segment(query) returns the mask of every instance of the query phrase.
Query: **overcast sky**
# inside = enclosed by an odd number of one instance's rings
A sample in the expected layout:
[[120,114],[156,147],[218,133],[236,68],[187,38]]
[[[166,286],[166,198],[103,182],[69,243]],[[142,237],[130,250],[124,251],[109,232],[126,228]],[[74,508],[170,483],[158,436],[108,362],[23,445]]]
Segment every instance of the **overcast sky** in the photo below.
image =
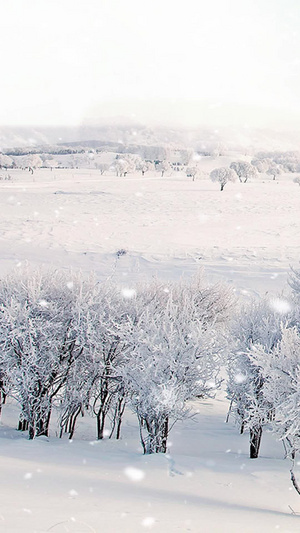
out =
[[127,115],[138,120],[159,120],[190,124],[248,124],[252,126],[279,125],[296,127],[300,117],[300,0],[46,0],[0,0],[1,97],[0,125],[75,125],[85,120],[114,115]]

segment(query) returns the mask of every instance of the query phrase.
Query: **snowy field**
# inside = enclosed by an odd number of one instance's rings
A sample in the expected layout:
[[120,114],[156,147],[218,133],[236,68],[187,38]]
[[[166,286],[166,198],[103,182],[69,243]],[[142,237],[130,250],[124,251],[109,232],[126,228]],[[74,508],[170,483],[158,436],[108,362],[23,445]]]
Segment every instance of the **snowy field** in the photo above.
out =
[[[90,170],[40,170],[34,172],[10,170],[12,181],[0,181],[0,237],[1,275],[26,262],[93,271],[101,280],[109,276],[128,287],[137,280],[154,276],[171,279],[187,276],[203,266],[211,280],[222,279],[231,284],[242,297],[252,294],[277,293],[285,289],[289,265],[299,267],[300,251],[300,189],[292,180],[292,175],[284,175],[273,181],[268,175],[250,183],[229,183],[221,194],[218,185],[208,180],[192,181],[179,172],[162,178],[157,174],[135,174],[120,178]],[[12,533],[73,532],[137,533],[152,530],[159,533],[190,531],[196,533],[295,532],[300,529],[300,500],[290,483],[288,462],[283,460],[283,447],[271,434],[263,434],[261,458],[254,460],[248,459],[248,435],[241,436],[231,420],[225,425],[228,404],[220,391],[216,399],[195,405],[199,412],[195,418],[177,424],[171,433],[169,455],[143,456],[135,417],[128,413],[121,441],[95,441],[95,420],[81,419],[73,441],[57,440],[54,427],[49,439],[41,437],[32,442],[15,430],[19,415],[13,402],[4,407],[0,428],[1,470],[0,531]],[[207,161],[206,172],[217,166],[215,161]],[[127,251],[118,257],[120,250]]]
[[[118,178],[114,175],[102,176],[95,170],[51,170],[41,169],[32,174],[22,170],[8,171],[13,181],[1,181],[0,239],[1,268],[3,272],[25,261],[52,264],[58,267],[80,268],[87,271],[94,270],[102,278],[112,274],[133,279],[146,275],[177,277],[203,266],[214,279],[221,278],[235,284],[238,289],[261,292],[282,290],[285,280],[290,265],[298,266],[300,254],[300,189],[292,180],[293,175],[282,175],[274,182],[268,175],[251,183],[229,183],[221,194],[218,184],[205,180],[192,181],[178,172],[160,179],[159,174],[130,174],[125,178]],[[203,167],[206,172],[215,167],[226,164],[225,157],[217,160],[203,161]],[[116,254],[120,249],[127,252],[116,264]]]

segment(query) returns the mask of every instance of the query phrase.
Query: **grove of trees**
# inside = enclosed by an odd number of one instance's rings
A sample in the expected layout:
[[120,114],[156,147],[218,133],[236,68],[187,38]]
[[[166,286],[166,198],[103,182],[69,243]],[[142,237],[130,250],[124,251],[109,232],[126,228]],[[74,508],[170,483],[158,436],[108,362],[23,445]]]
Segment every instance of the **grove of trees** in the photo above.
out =
[[187,415],[188,409],[187,401],[197,397],[204,398],[214,393],[221,362],[223,331],[233,305],[231,290],[218,285],[208,286],[200,275],[188,282],[178,284],[155,282],[139,286],[134,290],[122,290],[109,282],[99,283],[91,277],[85,280],[80,275],[26,270],[12,275],[0,281],[0,409],[10,395],[20,406],[19,429],[28,431],[29,439],[48,434],[53,409],[57,413],[61,435],[63,430],[73,436],[78,415],[88,413],[96,417],[97,439],[102,439],[105,431],[112,435],[120,436],[122,417],[126,402],[136,412],[141,430],[141,441],[145,453],[166,451],[168,433],[175,422]]
[[258,458],[265,426],[284,443],[286,456],[292,460],[291,477],[295,489],[300,492],[293,468],[300,446],[300,270],[291,270],[289,279],[290,296],[252,300],[240,304],[229,287],[219,284],[207,284],[201,271],[192,279],[166,283],[157,279],[130,287],[119,286],[111,281],[100,282],[93,276],[85,277],[75,272],[36,270],[28,269],[15,271],[0,281],[0,414],[9,397],[19,404],[20,417],[16,423],[20,431],[28,431],[29,440],[49,433],[55,423],[59,436],[66,434],[73,439],[78,416],[94,416],[97,440],[106,436],[120,438],[123,415],[127,407],[137,415],[143,453],[165,453],[168,448],[168,436],[175,423],[191,414],[191,400],[201,401],[214,396],[222,381],[220,375],[227,369],[227,395],[229,402],[228,418],[233,415],[241,432],[249,431],[250,458]]

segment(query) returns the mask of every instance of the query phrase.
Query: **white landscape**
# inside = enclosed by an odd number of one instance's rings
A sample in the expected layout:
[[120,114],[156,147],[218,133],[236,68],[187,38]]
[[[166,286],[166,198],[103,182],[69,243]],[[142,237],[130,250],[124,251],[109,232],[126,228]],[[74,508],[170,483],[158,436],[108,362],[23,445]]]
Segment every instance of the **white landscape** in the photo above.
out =
[[[182,172],[169,172],[162,178],[158,171],[143,175],[136,172],[120,178],[111,172],[101,176],[98,170],[62,169],[36,169],[32,175],[28,170],[13,169],[1,172],[4,178],[8,173],[12,180],[1,180],[0,243],[2,276],[29,263],[32,267],[51,266],[65,271],[81,269],[84,275],[94,271],[98,280],[112,279],[128,297],[138,281],[157,279],[164,281],[186,279],[203,267],[210,282],[225,281],[237,296],[247,302],[251,297],[284,298],[288,295],[287,278],[291,265],[298,269],[300,253],[300,190],[289,174],[281,175],[275,180],[264,174],[246,183],[228,183],[223,191],[208,179],[191,180]],[[214,399],[192,401],[192,409],[196,416],[178,422],[169,434],[167,453],[144,455],[139,439],[139,431],[135,415],[127,408],[120,441],[106,438],[97,442],[95,418],[79,417],[73,440],[57,438],[59,429],[53,418],[49,436],[28,440],[28,433],[16,431],[20,407],[11,397],[3,407],[0,426],[1,474],[0,530],[4,532],[139,532],[151,530],[159,532],[191,531],[196,532],[295,532],[299,527],[300,500],[290,481],[290,460],[284,459],[283,445],[268,429],[264,431],[259,459],[249,459],[249,434],[240,435],[232,417],[225,423],[229,402],[225,397],[225,381]],[[215,159],[208,157],[198,163],[206,172],[231,161],[222,157]]]
[[300,0],[150,0],[16,0],[0,2],[1,81],[0,86],[0,533],[274,533],[296,533],[300,528]]

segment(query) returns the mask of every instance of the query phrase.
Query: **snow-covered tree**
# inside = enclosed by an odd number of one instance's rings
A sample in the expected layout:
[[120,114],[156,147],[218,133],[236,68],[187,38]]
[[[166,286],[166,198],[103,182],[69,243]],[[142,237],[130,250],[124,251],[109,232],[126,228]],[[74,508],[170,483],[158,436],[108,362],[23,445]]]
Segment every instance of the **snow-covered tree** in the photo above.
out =
[[275,180],[278,175],[282,174],[283,171],[281,166],[274,163],[272,163],[269,167],[265,174],[267,174],[273,177],[273,180]]
[[[97,424],[97,439],[103,439],[108,415],[112,418],[117,430],[117,438],[120,434],[121,420],[122,411],[125,404],[126,394],[122,381],[120,373],[124,355],[128,346],[128,340],[130,324],[128,318],[130,304],[117,286],[108,282],[91,286],[90,291],[80,298],[74,313],[73,328],[76,333],[76,344],[83,350],[80,359],[74,364],[73,371],[75,382],[70,373],[65,393],[64,404],[64,418],[67,422],[67,413],[75,409],[77,413],[87,405],[96,418]],[[77,378],[83,384],[79,395],[75,385]]]
[[236,181],[236,175],[234,171],[229,168],[225,167],[215,168],[210,174],[210,177],[211,181],[220,183],[220,189],[222,192],[224,188],[227,183]]
[[255,159],[251,161],[251,165],[253,165],[257,170],[257,172],[261,173],[265,173],[268,169],[272,163],[272,160],[269,158],[265,158],[263,159]]
[[198,174],[199,170],[196,166],[191,166],[193,167],[187,167],[186,170],[186,174],[188,177],[192,177],[192,181],[196,181],[195,180]]
[[166,171],[170,170],[170,165],[167,160],[163,160],[160,164],[159,167],[160,172],[161,170],[161,177],[163,177]]
[[29,154],[26,156],[25,157],[24,161],[25,165],[24,166],[28,167],[30,169],[36,168],[40,168],[42,166],[43,162],[41,158],[38,154]]
[[298,184],[300,187],[300,176],[296,176],[293,180],[293,182]]
[[288,282],[291,288],[292,289],[293,297],[297,304],[300,304],[300,269],[292,268],[289,274]]
[[296,457],[300,450],[300,412],[299,408],[300,402],[300,337],[299,328],[283,326],[281,339],[277,343],[272,351],[266,351],[264,347],[260,345],[256,346],[252,353],[252,361],[258,368],[264,380],[264,397],[274,408],[273,427],[279,438],[285,442],[287,454],[292,461],[292,466],[290,471],[292,483],[300,495],[300,488],[297,482],[293,470]]
[[0,284],[0,346],[1,358],[5,360],[5,374],[15,397],[21,405],[21,417],[24,422],[24,429],[28,427],[30,440],[36,436],[48,434],[49,422],[54,398],[63,386],[74,360],[80,355],[80,351],[77,347],[73,335],[71,323],[71,317],[74,300],[74,294],[68,287],[67,277],[59,272],[43,273],[39,271],[32,272],[28,270],[16,273],[2,280]]
[[12,158],[4,154],[0,153],[0,168],[5,168],[3,169],[11,168],[13,165],[14,167],[14,162]]
[[151,171],[153,171],[155,168],[154,164],[150,161],[142,161],[140,165],[136,169],[141,171],[143,176],[144,176],[146,172]]
[[143,295],[141,302],[143,306],[132,328],[131,343],[127,365],[123,368],[124,382],[129,394],[131,405],[139,418],[141,442],[145,453],[166,452],[168,434],[176,421],[187,416],[189,410],[187,404],[188,400],[207,397],[213,394],[217,385],[221,348],[221,324],[226,321],[229,310],[233,303],[231,295],[220,287],[201,286],[199,278],[189,283],[183,283],[176,286],[169,284],[163,289],[157,287],[158,292],[149,299],[149,292]]
[[243,161],[238,161],[231,163],[230,168],[230,169],[235,170],[234,171],[238,177],[240,182],[244,182],[245,183],[247,182],[249,178],[255,177],[257,174],[257,169],[251,164],[247,162]]
[[130,166],[128,162],[123,158],[119,158],[115,161],[114,165],[116,172],[117,176],[122,176],[123,174],[124,178],[129,171]]
[[101,176],[102,175],[107,171],[109,170],[110,166],[109,164],[105,163],[97,163],[96,165],[97,169],[101,170],[100,171]]
[[265,299],[260,301],[253,301],[242,307],[232,329],[233,347],[228,363],[228,394],[231,404],[231,409],[241,428],[241,433],[245,429],[249,429],[250,435],[250,458],[258,457],[263,427],[271,419],[273,412],[273,405],[266,398],[264,392],[264,378],[258,366],[253,364],[251,355],[258,345],[262,346],[266,353],[272,353],[281,337],[281,325],[283,320],[288,320],[286,315],[290,308],[285,300],[276,299],[272,300]]

